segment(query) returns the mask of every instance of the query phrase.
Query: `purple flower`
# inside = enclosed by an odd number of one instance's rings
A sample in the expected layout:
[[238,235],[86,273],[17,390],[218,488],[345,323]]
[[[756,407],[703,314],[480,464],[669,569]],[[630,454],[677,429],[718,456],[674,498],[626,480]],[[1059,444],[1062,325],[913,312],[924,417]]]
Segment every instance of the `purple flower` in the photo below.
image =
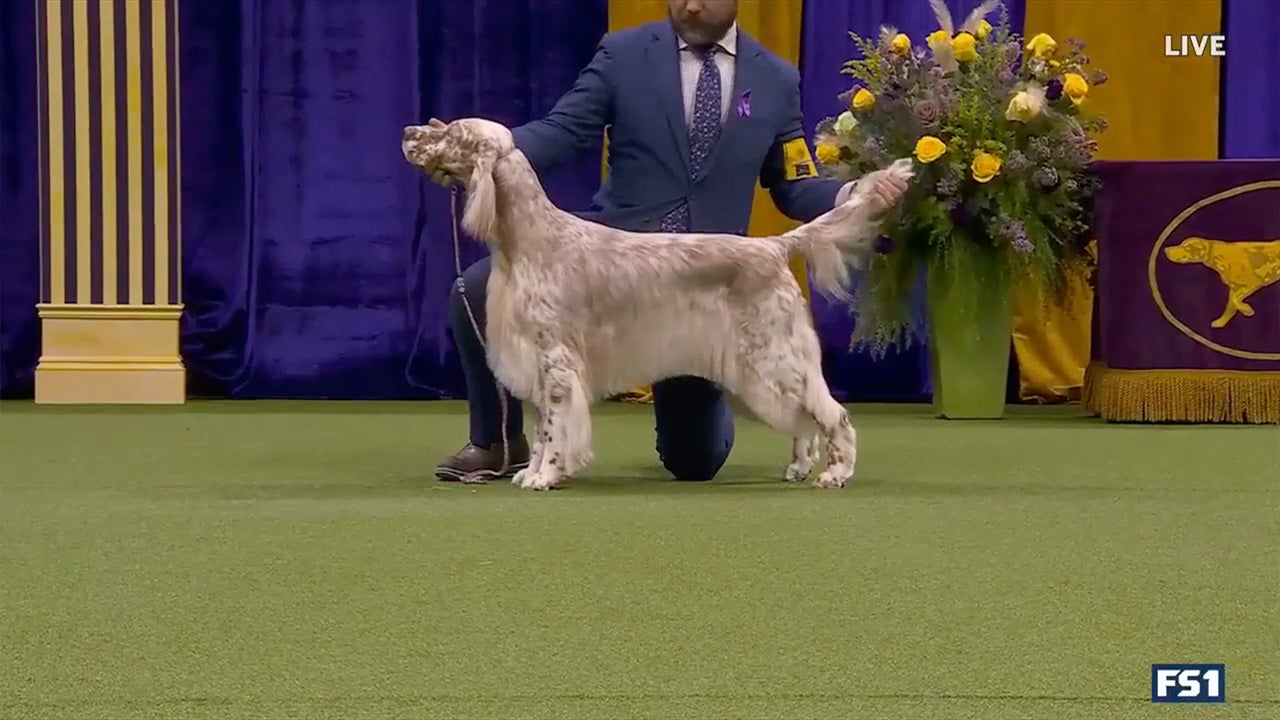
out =
[[925,100],[917,104],[914,108],[916,118],[924,129],[931,130],[937,128],[939,117],[939,110],[937,104],[929,100]]
[[1028,147],[1030,157],[1033,161],[1040,162],[1044,162],[1050,159],[1053,155],[1053,149],[1047,138],[1043,137],[1036,137],[1029,142]]
[[949,209],[949,218],[952,224],[957,227],[964,227],[971,223],[973,219],[972,214],[967,205],[961,202],[956,202],[951,205]]
[[1009,172],[1021,172],[1030,168],[1033,164],[1027,156],[1020,151],[1015,150],[1011,152],[1005,162],[1005,166]]
[[1047,189],[1051,189],[1057,186],[1059,182],[1059,176],[1057,170],[1050,166],[1042,166],[1036,170],[1033,176],[1034,181],[1043,188]]
[[878,139],[869,136],[864,142],[861,149],[862,154],[869,158],[877,157],[882,151],[882,147]]
[[1108,79],[1107,73],[1096,69],[1091,75],[1091,84],[1095,86],[1100,86],[1106,83]]
[[998,79],[1001,84],[1010,85],[1014,83],[1016,79],[1016,77],[1012,70],[1008,69],[1004,69],[999,72]]
[[873,247],[875,252],[879,254],[888,254],[892,252],[895,244],[892,238],[884,235],[880,235],[874,240]]
[[1001,217],[994,224],[992,228],[995,239],[1005,241],[1017,252],[1021,254],[1028,254],[1035,248],[1026,234],[1025,226],[1021,223],[1006,217]]
[[1057,78],[1053,78],[1046,83],[1045,94],[1045,98],[1051,102],[1060,99],[1063,93],[1063,82]]
[[955,194],[959,188],[959,182],[955,175],[948,174],[941,177],[938,181],[935,188],[938,195],[942,197],[949,197]]

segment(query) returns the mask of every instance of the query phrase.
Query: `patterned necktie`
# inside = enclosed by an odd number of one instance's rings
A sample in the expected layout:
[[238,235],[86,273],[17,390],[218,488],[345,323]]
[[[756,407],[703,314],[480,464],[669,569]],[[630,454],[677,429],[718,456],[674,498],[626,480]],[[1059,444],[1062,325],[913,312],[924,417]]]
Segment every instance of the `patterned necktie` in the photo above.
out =
[[[722,97],[721,78],[715,59],[717,47],[713,46],[702,51],[702,64],[696,87],[692,121],[690,126],[689,141],[691,169],[694,176],[700,173],[720,133]],[[660,226],[661,232],[688,232],[690,227],[689,209],[686,202],[682,202],[664,217]]]

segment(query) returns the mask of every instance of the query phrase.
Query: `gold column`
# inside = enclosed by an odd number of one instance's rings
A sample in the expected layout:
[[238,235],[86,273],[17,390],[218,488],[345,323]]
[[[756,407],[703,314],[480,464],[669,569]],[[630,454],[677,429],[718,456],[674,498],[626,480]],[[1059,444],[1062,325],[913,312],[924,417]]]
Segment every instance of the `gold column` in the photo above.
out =
[[185,399],[185,372],[178,349],[181,304],[177,41],[177,0],[33,0],[37,7],[37,32],[41,42],[39,82],[42,221],[41,303],[37,306],[42,325],[42,354],[36,370],[36,403],[182,403]]

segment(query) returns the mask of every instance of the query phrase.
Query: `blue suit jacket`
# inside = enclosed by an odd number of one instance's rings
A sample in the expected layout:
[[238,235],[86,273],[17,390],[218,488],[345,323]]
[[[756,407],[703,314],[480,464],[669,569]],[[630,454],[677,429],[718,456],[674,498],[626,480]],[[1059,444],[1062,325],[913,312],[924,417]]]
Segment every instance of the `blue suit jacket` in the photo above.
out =
[[[691,175],[687,124],[683,106],[676,34],[667,20],[605,35],[592,61],[546,117],[514,129],[515,141],[539,174],[564,162],[590,147],[608,127],[610,172],[583,217],[626,230],[655,231],[664,215],[686,198],[689,204],[693,231],[746,234],[757,179],[767,188],[779,209],[793,219],[806,222],[831,209],[842,182],[814,177],[787,179],[784,142],[805,138],[797,70],[739,30],[735,74],[729,112],[708,162],[696,178]],[[743,95],[749,93],[750,113],[740,113],[737,108]]]

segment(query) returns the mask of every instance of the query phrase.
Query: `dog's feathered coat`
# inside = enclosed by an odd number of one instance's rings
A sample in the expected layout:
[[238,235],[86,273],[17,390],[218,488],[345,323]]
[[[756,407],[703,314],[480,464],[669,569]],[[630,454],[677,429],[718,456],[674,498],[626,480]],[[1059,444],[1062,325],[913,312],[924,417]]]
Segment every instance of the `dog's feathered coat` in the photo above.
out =
[[[843,298],[849,279],[849,264],[867,252],[877,229],[862,191],[819,218],[781,236],[754,238],[733,235],[632,233],[585,221],[552,205],[525,157],[514,146],[509,129],[487,120],[465,119],[446,124],[433,119],[429,125],[406,128],[402,148],[408,162],[466,179],[467,201],[462,222],[464,229],[492,249],[492,268],[486,292],[488,360],[497,379],[515,396],[536,406],[539,418],[530,465],[513,479],[524,488],[550,489],[592,460],[590,404],[629,388],[680,375],[698,376],[720,384],[775,429],[793,437],[793,458],[784,475],[791,481],[808,477],[818,459],[817,434],[826,439],[827,466],[815,482],[822,487],[842,487],[854,473],[857,435],[844,410],[831,396],[821,371],[819,343],[803,298],[787,262],[795,251],[805,255],[819,291]],[[910,160],[901,160],[882,172],[911,177]]]

